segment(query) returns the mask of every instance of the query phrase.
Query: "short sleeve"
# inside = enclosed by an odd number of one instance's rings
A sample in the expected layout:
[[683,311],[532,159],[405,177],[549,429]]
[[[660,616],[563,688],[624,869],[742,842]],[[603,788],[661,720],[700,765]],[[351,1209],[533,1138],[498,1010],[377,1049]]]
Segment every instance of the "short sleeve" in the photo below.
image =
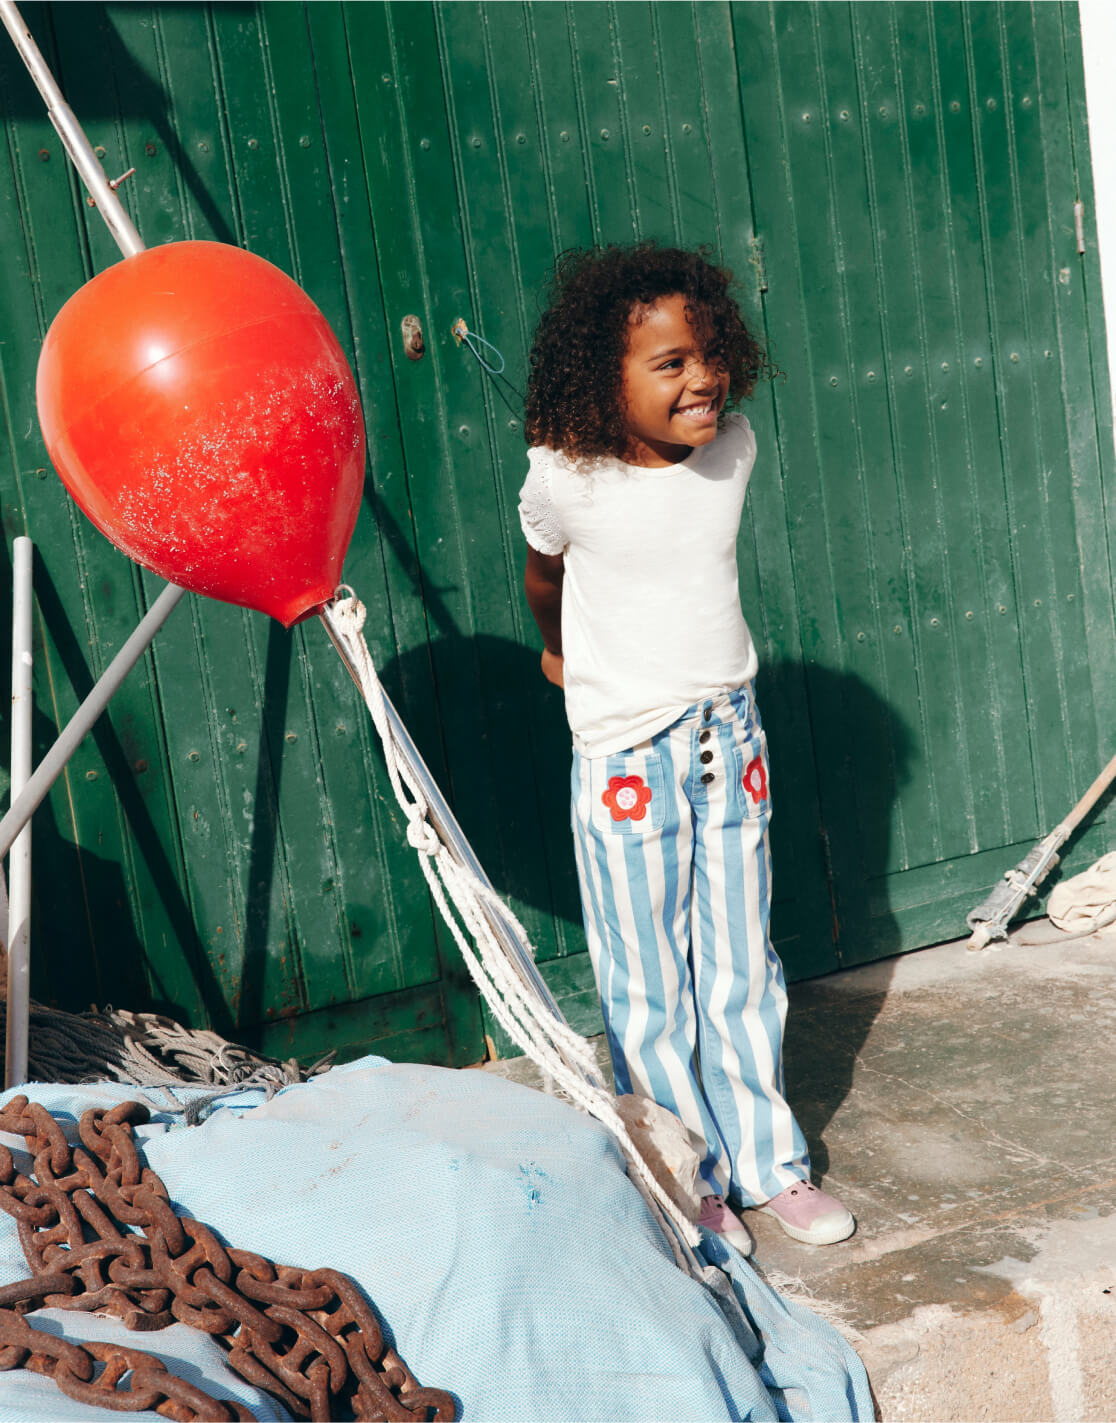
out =
[[520,493],[519,512],[522,531],[528,543],[540,553],[552,556],[563,553],[568,541],[562,529],[552,500],[551,477],[556,457],[555,451],[539,446],[529,450],[530,470]]
[[755,436],[749,421],[743,411],[735,410],[727,413],[724,418],[723,440],[739,446],[742,450],[755,449]]

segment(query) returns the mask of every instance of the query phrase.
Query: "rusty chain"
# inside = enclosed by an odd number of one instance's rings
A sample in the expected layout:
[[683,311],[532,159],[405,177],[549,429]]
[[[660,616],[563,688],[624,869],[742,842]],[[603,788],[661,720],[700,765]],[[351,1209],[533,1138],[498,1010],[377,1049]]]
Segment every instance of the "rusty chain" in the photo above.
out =
[[386,1423],[448,1423],[455,1418],[454,1400],[445,1390],[422,1388],[395,1351],[386,1345],[376,1315],[353,1280],[336,1270],[288,1267],[247,1251],[224,1247],[205,1223],[175,1214],[162,1179],[141,1160],[132,1131],[150,1117],[146,1107],[135,1101],[83,1113],[78,1127],[82,1146],[70,1147],[59,1124],[42,1105],[17,1095],[0,1112],[0,1131],[25,1137],[34,1162],[34,1178],[19,1173],[10,1150],[0,1143],[0,1208],[13,1217],[33,1277],[0,1287],[0,1371],[22,1367],[50,1376],[65,1394],[83,1403],[121,1411],[154,1410],[174,1420],[250,1420],[255,1416],[234,1400],[212,1398],[144,1351],[108,1343],[74,1343],[34,1328],[24,1316],[39,1307],[108,1313],[133,1330],[158,1330],[177,1320],[209,1334],[225,1347],[230,1368],[283,1403],[297,1417],[323,1421],[343,1416]]

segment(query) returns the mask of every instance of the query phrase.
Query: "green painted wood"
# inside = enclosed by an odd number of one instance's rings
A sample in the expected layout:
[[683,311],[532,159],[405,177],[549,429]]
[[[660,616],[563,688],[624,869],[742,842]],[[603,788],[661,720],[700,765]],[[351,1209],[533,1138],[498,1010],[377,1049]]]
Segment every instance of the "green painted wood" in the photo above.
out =
[[[987,497],[988,471],[1001,463],[987,345],[987,309],[981,267],[959,259],[952,237],[974,222],[977,183],[967,125],[968,103],[957,97],[960,56],[944,48],[959,35],[956,13],[933,33],[929,11],[918,14],[916,32],[903,34],[905,113],[903,124],[874,126],[871,159],[877,227],[889,236],[877,259],[887,318],[889,397],[893,408],[900,526],[941,529],[941,538],[912,545],[913,592],[883,635],[895,689],[912,717],[919,716],[918,666],[904,656],[907,632],[920,648],[927,635],[948,624],[952,689],[982,684],[987,717],[970,717],[952,690],[948,714],[937,734],[937,756],[954,743],[963,749],[966,773],[950,812],[934,790],[933,822],[951,843],[974,848],[1034,815],[1025,780],[1005,774],[1007,766],[1029,758],[1023,709],[1011,700],[1020,660],[1013,620],[1004,617],[1013,601],[1009,545],[1002,500]],[[891,77],[866,89],[865,111],[900,108],[896,62],[901,40],[893,25],[884,30],[860,22],[857,39],[865,73]],[[916,864],[922,859],[917,810],[902,799],[896,809],[894,855],[898,863]],[[942,590],[946,603],[925,604],[919,586]],[[948,283],[933,280],[943,250],[948,256]],[[908,176],[899,196],[887,174],[897,168]],[[933,479],[920,479],[920,467],[928,453]],[[930,728],[922,726],[920,739],[929,744]]]
[[[1084,306],[1071,309],[1080,264],[1073,249],[1071,131],[1065,120],[1067,35],[1062,7],[940,6],[735,6],[734,15],[749,148],[759,228],[790,236],[790,250],[768,259],[767,326],[789,380],[776,397],[789,410],[783,468],[802,481],[790,496],[790,523],[822,808],[832,864],[841,959],[845,963],[963,931],[963,916],[946,903],[947,866],[978,862],[972,852],[1027,842],[1057,821],[1111,753],[1096,731],[1096,706],[1111,706],[1110,658],[1093,665],[1112,606],[1107,586],[1091,648],[1082,603],[1082,578],[1107,572],[1097,451],[1110,421],[1098,413],[1086,371],[1099,364]],[[904,874],[942,880],[939,919],[904,903]],[[1101,823],[1071,853],[1070,865],[1084,864],[1109,835]],[[793,429],[790,400],[801,402],[806,384],[812,397],[813,429]],[[1078,456],[1067,432],[1077,422],[1086,430]],[[1066,380],[1065,362],[1077,365],[1081,385]]]
[[[540,281],[543,271],[520,272],[518,255],[550,251],[545,228],[522,185],[538,169],[539,133],[529,88],[518,77],[527,55],[526,35],[520,26],[500,25],[501,66],[518,79],[505,85],[494,103],[487,77],[495,65],[489,16],[479,8],[465,3],[436,11],[442,55],[452,54],[445,96],[469,284],[468,325],[509,357],[504,380],[488,378],[465,346],[447,348],[444,366],[447,388],[457,385],[467,397],[461,416],[472,423],[482,418],[487,447],[474,465],[473,449],[453,463],[461,478],[477,469],[461,504],[482,510],[487,524],[472,521],[463,569],[469,586],[480,707],[475,731],[462,730],[478,737],[476,768],[487,789],[471,838],[493,878],[510,897],[543,959],[557,953],[550,885],[539,855],[523,856],[522,847],[540,840],[540,795],[535,776],[535,738],[526,698],[533,660],[523,647],[525,611],[518,590],[521,577],[520,541],[510,536],[516,524],[515,495],[523,448],[521,392],[530,324],[518,295]],[[507,201],[495,206],[474,182],[476,165],[499,182]],[[562,805],[560,784],[549,783],[551,805]],[[514,280],[507,282],[509,250]]]
[[[74,964],[49,963],[39,994],[79,1007],[92,999],[156,1005],[257,1041],[269,1017],[291,1022],[335,1004],[347,1005],[345,1051],[386,1038],[368,998],[389,991],[398,1012],[409,992],[433,993],[422,1030],[422,1055],[440,1061],[475,1061],[482,1050],[476,1001],[438,957],[427,894],[387,789],[365,713],[320,628],[287,635],[257,616],[191,600],[162,633],[152,653],[158,680],[130,683],[70,768],[65,802],[78,843],[91,842],[121,864],[124,886],[117,890],[84,844],[82,923],[61,929],[49,909],[38,921],[43,938],[70,946]],[[322,96],[336,107],[339,92],[304,67],[309,18],[303,7],[149,10],[91,8],[65,27],[57,66],[65,82],[67,52],[88,82],[80,95],[94,141],[104,140],[106,164],[138,162],[131,201],[148,241],[198,236],[245,243],[300,278],[353,349],[332,174],[323,151]],[[60,668],[41,664],[57,726],[132,626],[157,583],[140,577],[83,522],[53,478],[41,485],[63,525],[28,515],[26,525],[70,583],[39,586],[43,615],[68,632],[78,610],[91,665],[63,645]],[[23,284],[24,306],[39,305],[20,326],[25,337],[6,414],[9,430],[32,429],[31,380],[44,322],[90,271],[80,256],[88,242],[95,267],[119,256],[103,245],[96,213],[88,221],[57,152],[41,218],[26,191],[6,213],[17,226],[48,232],[68,222],[78,266],[67,273],[56,257],[49,283]],[[371,556],[350,560],[350,577],[369,569],[370,639],[391,628],[377,525],[367,515]],[[394,430],[396,401],[376,377],[386,367],[381,316],[378,353],[368,352],[370,438]],[[40,104],[13,75],[21,109],[8,126],[26,141],[47,141]],[[333,28],[322,34],[323,66],[348,73],[348,44],[338,7],[328,7]],[[337,161],[356,167],[360,144],[352,85],[335,121],[347,147]],[[98,86],[75,58],[95,42],[112,60]],[[59,855],[43,851],[39,864],[64,872]],[[54,11],[38,16],[49,37]],[[397,1049],[418,1038],[400,1030]]]
[[[1059,330],[1059,343],[1067,369],[1067,383],[1081,383],[1093,392],[1092,408],[1083,398],[1068,413],[1068,435],[1075,462],[1092,471],[1088,485],[1079,492],[1075,479],[1071,493],[1078,513],[1076,533],[1080,555],[1084,625],[1089,664],[1097,677],[1109,678],[1115,670],[1109,653],[1113,644],[1112,553],[1114,525],[1111,373],[1104,361],[1090,359],[1082,343],[1063,340]],[[1060,12],[1066,61],[1066,110],[1070,134],[1070,154],[1075,187],[1090,224],[1073,305],[1069,308],[1070,331],[1083,322],[1089,333],[1089,348],[1099,348],[1104,342],[1104,312],[1097,239],[1089,216],[1096,210],[1090,162],[1080,24],[1076,7],[1066,6]],[[1106,707],[1095,707],[1097,746],[1108,748],[1111,722],[1106,718]]]
[[[372,819],[341,817],[329,810],[335,834],[344,844],[344,862],[358,867],[346,877],[344,913],[352,945],[351,966],[356,990],[362,997],[391,991],[403,984],[442,977],[446,967],[434,956],[430,916],[415,913],[425,900],[425,885],[416,861],[396,855],[391,877],[368,872],[404,832],[374,746],[366,711],[335,658],[324,646],[314,661],[312,700],[317,709],[319,757],[334,783],[328,800],[352,798],[353,747],[357,748],[364,775],[355,794],[374,807]],[[335,216],[356,367],[361,382],[372,457],[360,529],[345,569],[355,586],[379,588],[384,582],[388,522],[376,512],[386,461],[399,459],[399,438],[384,316],[376,285],[370,295],[358,274],[377,270],[366,183],[359,160],[360,134],[352,86],[332,83],[321,90],[322,122],[327,158],[337,193]],[[332,56],[333,66],[349,53],[343,17],[337,6],[324,6],[307,11],[315,51]],[[381,664],[396,652],[391,615],[399,600],[389,584],[383,597],[370,599],[365,634]],[[476,1025],[473,1021],[471,1051],[476,1047]],[[409,584],[403,602],[414,601]]]
[[[582,935],[568,825],[569,748],[560,698],[538,675],[538,639],[524,607],[516,496],[523,477],[522,390],[541,289],[558,251],[641,236],[709,246],[736,274],[741,303],[781,369],[748,408],[761,448],[740,539],[742,601],[762,657],[759,690],[773,761],[774,934],[792,978],[958,935],[967,909],[1063,814],[1113,750],[1112,438],[1076,9],[1072,5],[831,3],[481,3],[265,3],[26,7],[26,15],[110,171],[138,168],[122,194],[148,244],[198,236],[246,245],[294,275],[321,306],[353,360],[369,428],[365,498],[345,573],[368,607],[367,637],[390,693],[496,884],[526,923],[544,974],[575,1027],[596,1032],[600,1019]],[[36,818],[38,995],[66,1004],[151,1004],[285,1055],[369,1051],[462,1064],[510,1047],[480,1006],[408,848],[367,715],[318,625],[286,633],[257,615],[190,598],[176,613]],[[30,83],[5,49],[0,84],[7,163],[0,193],[5,331],[0,346],[0,521],[38,543],[37,739],[41,752],[158,591],[78,515],[47,467],[34,419],[33,372],[43,331],[71,291],[118,256],[96,214],[84,203]],[[488,375],[450,332],[459,316],[506,356],[504,376]],[[1103,814],[1073,846],[1066,864],[1079,868],[1111,846]],[[426,354],[407,360],[399,323],[420,318]],[[1076,254],[1072,207],[1085,201],[1088,251]]]

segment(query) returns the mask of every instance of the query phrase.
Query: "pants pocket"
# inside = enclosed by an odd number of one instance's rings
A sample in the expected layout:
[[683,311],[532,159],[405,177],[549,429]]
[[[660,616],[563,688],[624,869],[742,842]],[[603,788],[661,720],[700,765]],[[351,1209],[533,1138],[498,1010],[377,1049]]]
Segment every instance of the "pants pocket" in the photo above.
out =
[[753,728],[747,739],[735,746],[737,794],[744,818],[752,819],[769,816],[771,811],[768,759],[766,737],[761,729]]
[[662,829],[666,813],[665,783],[661,759],[654,752],[629,752],[590,761],[591,817],[593,826],[599,833],[641,835]]

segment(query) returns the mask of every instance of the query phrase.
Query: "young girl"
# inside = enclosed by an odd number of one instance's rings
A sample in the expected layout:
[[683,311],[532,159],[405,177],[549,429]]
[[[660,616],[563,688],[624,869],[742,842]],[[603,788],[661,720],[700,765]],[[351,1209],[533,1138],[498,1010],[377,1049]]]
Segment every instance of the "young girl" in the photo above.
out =
[[530,467],[519,512],[528,546],[525,594],[543,637],[542,671],[563,690],[574,743],[572,819],[584,921],[619,1092],[637,1092],[673,1111],[704,1143],[701,1222],[748,1252],[751,1238],[729,1205],[767,1210],[796,1240],[826,1245],[851,1235],[855,1220],[840,1202],[811,1184],[806,1141],[783,1096],[782,1041],[787,1001],[782,969],[770,943],[769,795],[766,746],[751,688],[758,661],[740,606],[735,545],[756,444],[747,418],[726,409],[751,393],[766,364],[728,292],[729,275],[694,253],[643,244],[567,254],[559,264],[550,306],[541,319],[531,357],[526,422]]

